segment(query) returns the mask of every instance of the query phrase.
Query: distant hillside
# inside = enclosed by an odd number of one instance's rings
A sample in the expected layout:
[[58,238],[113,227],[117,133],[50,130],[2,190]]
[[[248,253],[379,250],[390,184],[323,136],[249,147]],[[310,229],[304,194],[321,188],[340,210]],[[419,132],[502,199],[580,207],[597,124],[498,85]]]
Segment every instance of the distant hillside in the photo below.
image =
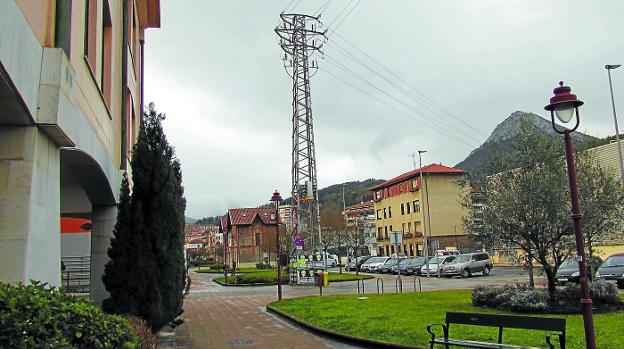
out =
[[[386,180],[380,179],[369,179],[362,181],[354,181],[333,185],[319,190],[319,198],[321,207],[333,206],[339,209],[343,208],[342,190],[344,184],[345,201],[345,205],[348,206],[372,199],[372,193],[367,190],[371,186],[384,182]],[[282,201],[282,204],[291,204],[291,196]],[[266,204],[261,207],[267,207],[271,204]]]
[[197,220],[189,217],[185,216],[185,223],[188,224],[195,224]]
[[[488,138],[481,146],[474,150],[462,161],[454,166],[466,170],[470,173],[478,174],[496,153],[504,153],[512,149],[515,137],[519,133],[521,125],[525,122],[532,122],[536,130],[545,134],[555,137],[559,136],[552,128],[550,121],[546,120],[535,114],[520,111],[516,111],[509,116],[496,127]],[[594,146],[601,144],[603,140],[578,132],[574,132],[571,137],[575,143],[582,143]]]

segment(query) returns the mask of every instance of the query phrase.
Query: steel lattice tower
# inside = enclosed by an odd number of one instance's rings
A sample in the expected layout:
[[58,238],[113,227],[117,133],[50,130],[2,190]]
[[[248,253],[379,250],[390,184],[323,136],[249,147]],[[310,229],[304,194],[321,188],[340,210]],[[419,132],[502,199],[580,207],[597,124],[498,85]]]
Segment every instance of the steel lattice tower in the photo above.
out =
[[318,66],[312,57],[317,53],[322,53],[322,48],[325,41],[325,32],[319,30],[323,26],[318,17],[301,14],[287,14],[281,13],[281,24],[275,30],[279,38],[279,43],[284,52],[283,59],[286,70],[292,79],[292,105],[293,109],[292,118],[292,205],[291,224],[293,228],[293,235],[298,235],[303,237],[311,243],[311,249],[315,250],[315,238],[321,239],[320,230],[320,217],[317,186],[317,169],[316,165],[312,113],[310,91],[310,77],[317,71]]

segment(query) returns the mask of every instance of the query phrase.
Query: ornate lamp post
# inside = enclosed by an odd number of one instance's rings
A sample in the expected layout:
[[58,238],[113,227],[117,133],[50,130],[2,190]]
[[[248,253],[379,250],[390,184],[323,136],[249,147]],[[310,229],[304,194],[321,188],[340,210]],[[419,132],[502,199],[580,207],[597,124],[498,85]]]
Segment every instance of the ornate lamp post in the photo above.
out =
[[[570,135],[579,125],[579,116],[578,107],[584,103],[577,99],[576,95],[570,93],[572,88],[563,85],[561,80],[558,87],[554,89],[554,96],[550,98],[550,104],[544,107],[546,110],[551,112],[551,121],[553,128],[556,132],[564,135],[567,168],[571,197],[572,211],[571,218],[573,219],[577,253],[577,260],[579,264],[580,279],[582,290],[582,299],[580,300],[583,311],[584,326],[586,342],[587,349],[596,349],[592,307],[592,301],[590,296],[587,263],[585,256],[584,245],[584,236],[582,226],[582,215],[580,207],[576,172],[573,154],[573,146]],[[555,115],[564,126],[573,119],[574,114],[577,114],[572,128],[559,128],[555,123]]]
[[279,225],[279,204],[282,199],[280,193],[276,190],[270,200],[275,203],[275,207],[276,211],[275,210],[276,240],[276,258],[277,278],[278,300],[282,300],[282,290],[281,267],[281,250],[280,246]]

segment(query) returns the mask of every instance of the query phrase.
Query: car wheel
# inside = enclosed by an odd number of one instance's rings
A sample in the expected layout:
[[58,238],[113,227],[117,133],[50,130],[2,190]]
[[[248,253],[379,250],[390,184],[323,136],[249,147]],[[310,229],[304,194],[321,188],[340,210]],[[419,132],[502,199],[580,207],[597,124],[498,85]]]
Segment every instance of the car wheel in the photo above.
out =
[[462,269],[461,276],[463,278],[468,278],[470,275],[470,273],[468,269],[464,269],[463,271]]
[[486,266],[483,271],[483,275],[486,276],[488,276],[490,273],[490,267],[488,266]]

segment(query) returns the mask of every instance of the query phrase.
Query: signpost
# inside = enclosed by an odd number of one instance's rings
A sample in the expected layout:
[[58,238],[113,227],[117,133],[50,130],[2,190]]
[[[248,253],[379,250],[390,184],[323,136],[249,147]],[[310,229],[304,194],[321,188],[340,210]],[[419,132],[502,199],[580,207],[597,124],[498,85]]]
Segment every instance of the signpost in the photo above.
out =
[[395,251],[397,259],[398,279],[399,283],[400,284],[402,289],[402,283],[401,279],[400,266],[399,249],[398,245],[403,243],[403,233],[400,231],[392,231],[390,234],[390,242],[395,245]]

